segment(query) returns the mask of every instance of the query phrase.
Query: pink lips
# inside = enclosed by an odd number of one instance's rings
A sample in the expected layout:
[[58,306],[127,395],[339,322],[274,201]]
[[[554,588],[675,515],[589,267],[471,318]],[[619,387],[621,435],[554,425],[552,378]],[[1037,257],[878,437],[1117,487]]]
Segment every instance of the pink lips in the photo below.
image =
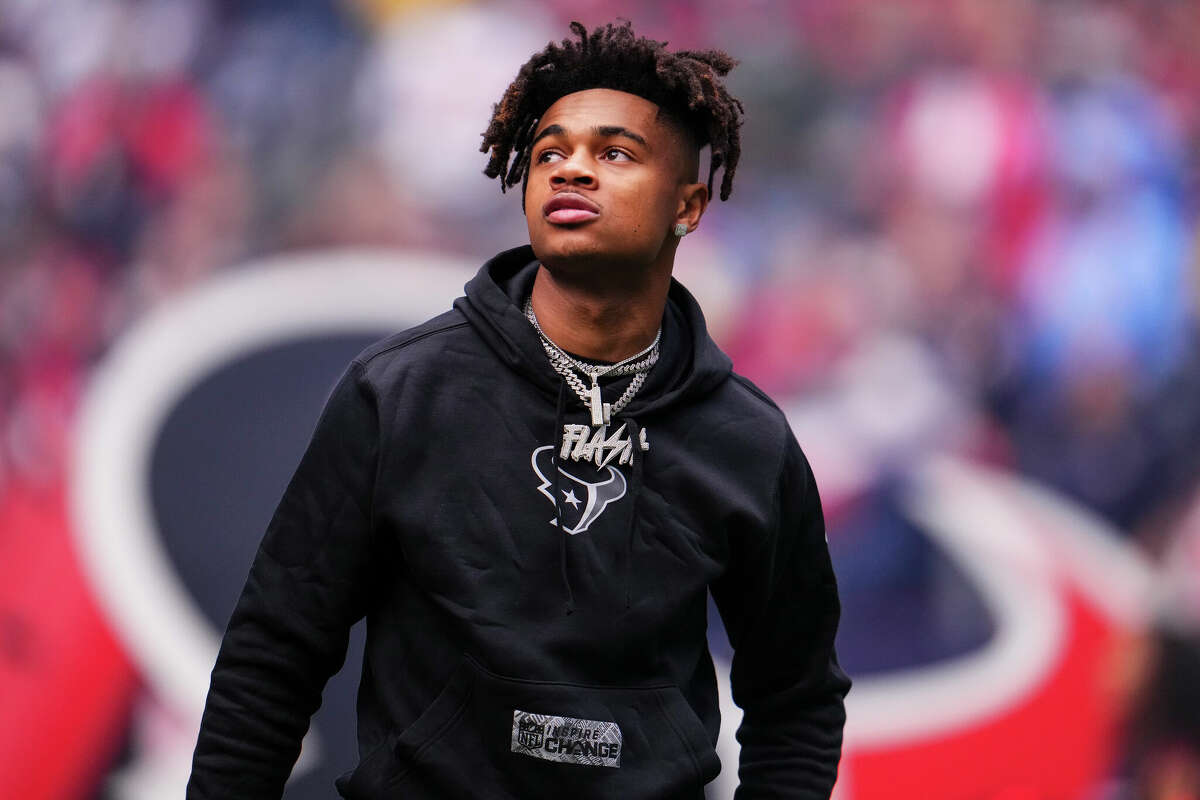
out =
[[595,212],[589,211],[584,209],[568,208],[564,208],[553,211],[546,216],[549,221],[556,223],[574,223],[583,221],[598,216]]
[[582,222],[597,217],[599,213],[599,208],[596,204],[579,194],[572,192],[564,192],[553,197],[543,206],[543,214],[548,221],[558,224],[566,224]]

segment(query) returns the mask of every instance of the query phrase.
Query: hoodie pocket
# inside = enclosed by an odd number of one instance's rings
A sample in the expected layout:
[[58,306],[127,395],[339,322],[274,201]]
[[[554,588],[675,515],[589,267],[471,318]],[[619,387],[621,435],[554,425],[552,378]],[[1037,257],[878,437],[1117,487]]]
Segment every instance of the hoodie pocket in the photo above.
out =
[[[339,778],[335,784],[340,795],[348,800],[372,800],[395,797],[394,791],[403,784],[424,750],[436,745],[453,725],[458,723],[470,700],[474,686],[474,664],[464,657],[431,705],[412,723],[400,733],[392,732],[377,746],[361,760],[355,770]],[[404,795],[415,797],[423,795]]]
[[632,687],[615,687],[524,680],[495,675],[466,656],[441,693],[412,725],[390,738],[360,764],[341,791],[345,797],[364,800],[391,798],[445,800],[485,798],[560,799],[566,791],[575,800],[620,797],[624,800],[696,800],[703,797],[703,785],[719,773],[720,764],[706,731],[676,686],[663,684]]

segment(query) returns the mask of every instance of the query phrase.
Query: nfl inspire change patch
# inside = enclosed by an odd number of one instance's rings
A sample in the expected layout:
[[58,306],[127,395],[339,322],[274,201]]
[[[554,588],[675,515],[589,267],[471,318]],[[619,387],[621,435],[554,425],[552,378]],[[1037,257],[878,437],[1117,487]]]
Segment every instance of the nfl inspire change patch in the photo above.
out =
[[620,767],[622,734],[618,723],[546,715],[514,710],[513,717],[511,751],[550,761],[593,766]]

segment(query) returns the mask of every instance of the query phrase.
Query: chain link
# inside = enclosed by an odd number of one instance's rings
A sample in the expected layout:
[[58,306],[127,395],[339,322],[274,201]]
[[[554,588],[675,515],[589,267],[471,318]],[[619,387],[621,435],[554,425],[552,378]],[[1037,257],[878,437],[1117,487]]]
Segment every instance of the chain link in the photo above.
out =
[[629,385],[618,399],[610,407],[610,414],[617,414],[630,402],[644,384],[649,370],[657,363],[660,354],[659,347],[662,331],[660,327],[652,344],[638,353],[615,364],[591,366],[582,363],[556,345],[542,330],[533,310],[531,297],[525,301],[524,313],[539,335],[543,347],[553,368],[562,376],[585,405],[590,405],[589,390],[574,370],[579,370],[597,384],[600,377],[611,375],[635,375]]

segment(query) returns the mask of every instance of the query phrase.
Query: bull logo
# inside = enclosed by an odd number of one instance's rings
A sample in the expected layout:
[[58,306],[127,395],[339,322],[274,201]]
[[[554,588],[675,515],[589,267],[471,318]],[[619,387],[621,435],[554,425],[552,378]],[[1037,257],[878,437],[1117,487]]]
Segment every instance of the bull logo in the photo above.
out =
[[[617,501],[625,495],[627,486],[626,479],[618,469],[610,465],[598,471],[587,464],[574,465],[572,469],[594,473],[598,480],[588,480],[554,464],[554,446],[543,446],[534,450],[531,459],[533,470],[541,482],[537,488],[551,503],[555,504],[553,470],[557,467],[559,475],[560,506],[563,512],[563,527],[566,533],[573,535],[587,531],[591,524],[597,520],[610,503]],[[551,518],[550,524],[557,525],[557,518]]]

